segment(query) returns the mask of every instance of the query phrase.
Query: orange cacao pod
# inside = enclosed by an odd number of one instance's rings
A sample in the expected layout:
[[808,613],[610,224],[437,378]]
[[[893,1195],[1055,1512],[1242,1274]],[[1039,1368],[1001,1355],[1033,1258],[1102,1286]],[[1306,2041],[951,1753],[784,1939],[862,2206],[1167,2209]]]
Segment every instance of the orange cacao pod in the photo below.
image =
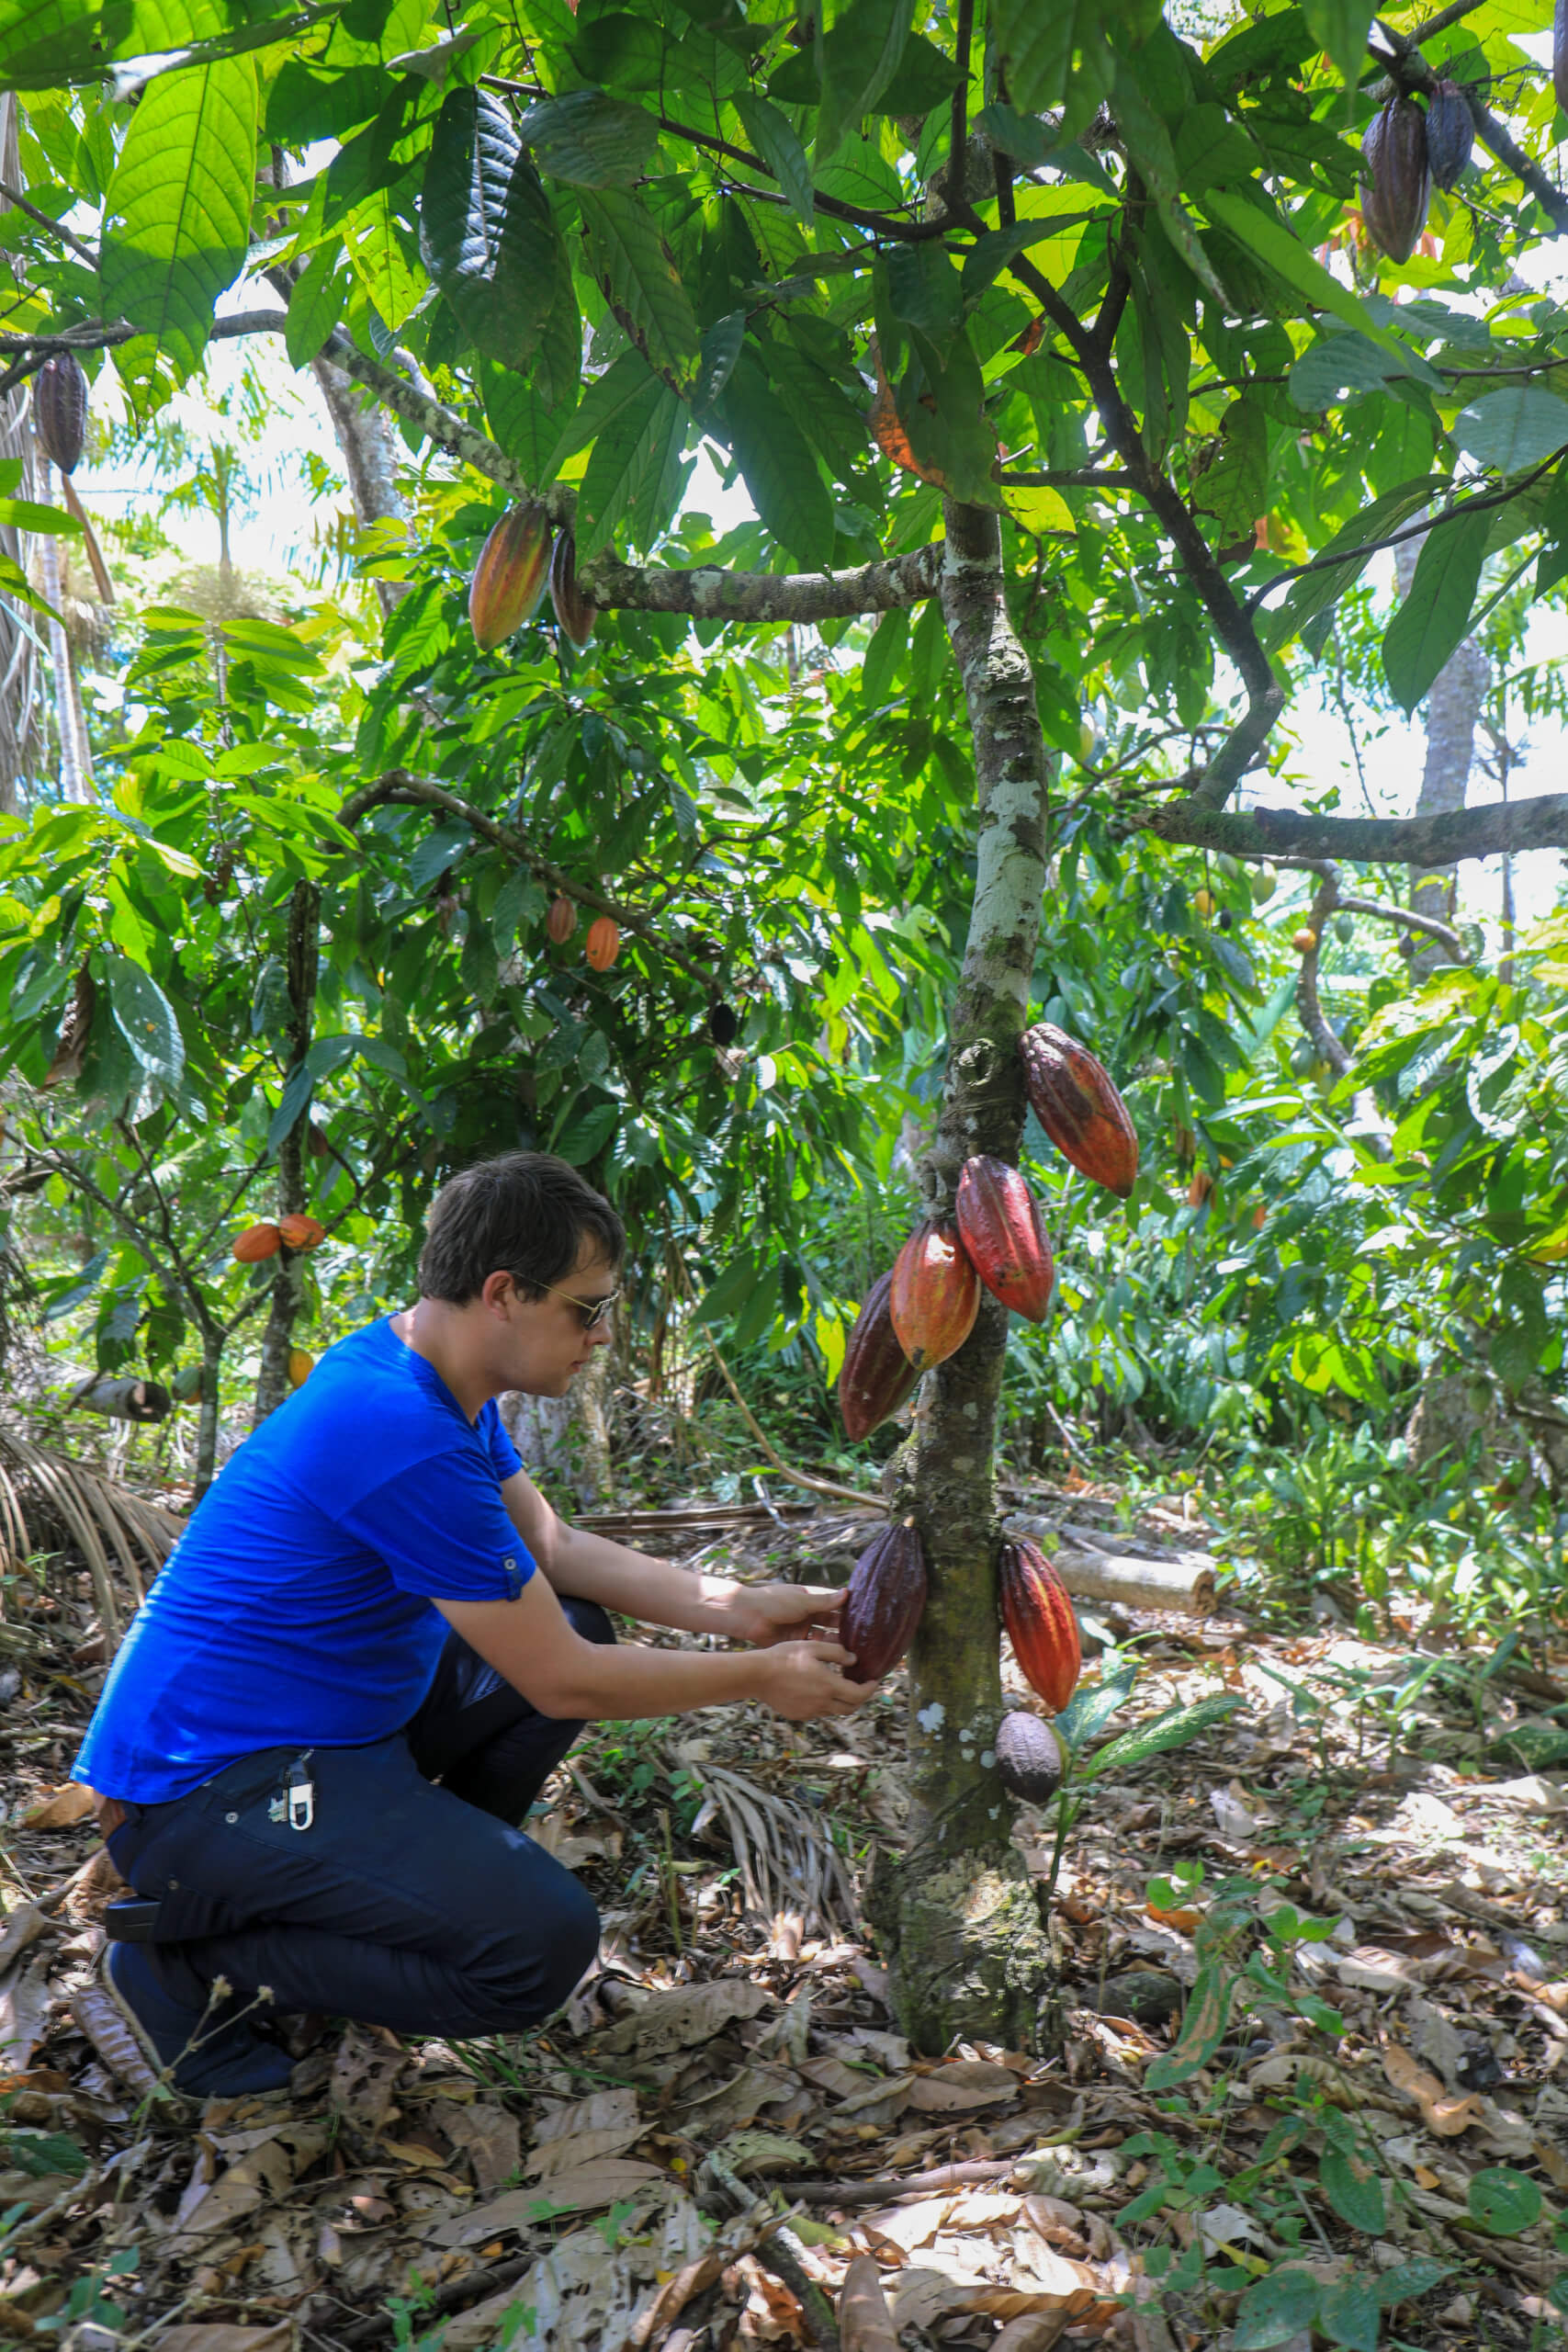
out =
[[850,1334],[838,1383],[838,1399],[846,1433],[852,1439],[863,1438],[899,1408],[915,1386],[920,1374],[905,1354],[893,1326],[889,1306],[891,1272],[882,1274],[867,1295]]
[[314,1358],[310,1352],[301,1349],[296,1348],[289,1351],[288,1368],[288,1376],[291,1388],[297,1388],[302,1385],[314,1367]]
[[1214,1189],[1214,1179],[1207,1169],[1201,1168],[1196,1170],[1190,1182],[1187,1195],[1189,1205],[1201,1206],[1209,1199]]
[[1297,954],[1303,957],[1313,953],[1318,946],[1318,935],[1308,927],[1304,927],[1292,933],[1292,944]]
[[581,592],[577,582],[575,538],[570,532],[562,531],[556,542],[549,571],[549,593],[559,627],[578,650],[582,650],[592,638],[597,619],[597,609]]
[[585,947],[586,959],[595,971],[604,971],[614,964],[618,954],[621,934],[617,924],[609,916],[599,916],[589,928]]
[[292,1214],[278,1219],[277,1229],[282,1245],[288,1250],[299,1252],[315,1247],[326,1238],[326,1230],[320,1221],[311,1216],[301,1214]]
[[1021,1708],[1009,1711],[998,1728],[996,1744],[998,1768],[1003,1786],[1011,1794],[1024,1802],[1038,1804],[1047,1802],[1059,1789],[1067,1767],[1064,1743],[1053,1725]]
[[1018,1170],[997,1158],[978,1154],[967,1160],[961,1173],[956,1194],[956,1220],[961,1241],[982,1283],[1006,1306],[1035,1323],[1045,1320],[1054,1282],[1053,1257],[1041,1210]]
[[562,944],[573,934],[577,921],[577,912],[574,900],[561,894],[552,903],[547,915],[546,926],[548,937],[556,944]]
[[281,1234],[277,1224],[263,1221],[246,1228],[232,1244],[231,1254],[240,1262],[248,1264],[259,1262],[276,1253],[281,1246]]
[[903,1245],[892,1271],[888,1305],[895,1330],[906,1355],[918,1372],[923,1372],[954,1353],[969,1337],[978,1313],[980,1283],[953,1222],[933,1219],[923,1222]]
[[551,533],[547,509],[536,501],[509,510],[491,530],[471,579],[468,604],[470,622],[479,650],[488,652],[512,634],[535,613],[544,590],[550,562]]
[[862,1685],[880,1679],[903,1657],[913,1639],[926,1602],[928,1579],[922,1542],[912,1520],[882,1530],[860,1555],[852,1573],[840,1620],[841,1645],[854,1653],[855,1664],[845,1669],[845,1679]]
[[1055,1714],[1069,1701],[1081,1672],[1081,1641],[1071,1600],[1055,1568],[1032,1542],[1021,1539],[1003,1543],[1000,1555],[1000,1592],[1002,1619],[1019,1666],[1026,1679]]
[[1138,1140],[1122,1098],[1095,1054],[1053,1024],[1039,1023],[1022,1033],[1019,1045],[1029,1099],[1047,1136],[1077,1169],[1124,1199],[1132,1193],[1138,1169]]

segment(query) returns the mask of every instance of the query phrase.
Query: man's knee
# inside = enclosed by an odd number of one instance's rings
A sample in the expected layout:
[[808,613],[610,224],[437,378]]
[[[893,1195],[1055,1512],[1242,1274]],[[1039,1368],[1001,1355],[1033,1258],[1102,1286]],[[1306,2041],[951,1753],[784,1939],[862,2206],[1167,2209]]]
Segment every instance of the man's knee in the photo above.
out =
[[518,2030],[554,2012],[565,2002],[598,1954],[600,1916],[591,1896],[572,1875],[556,1864],[547,1887],[537,1889],[525,1917],[515,1919],[511,1934],[497,1941],[479,1973],[485,1982],[480,1998],[495,2016],[491,2030]]
[[581,1637],[600,1645],[615,1645],[616,1636],[610,1617],[600,1604],[574,1596],[563,1596],[560,1605],[569,1621]]

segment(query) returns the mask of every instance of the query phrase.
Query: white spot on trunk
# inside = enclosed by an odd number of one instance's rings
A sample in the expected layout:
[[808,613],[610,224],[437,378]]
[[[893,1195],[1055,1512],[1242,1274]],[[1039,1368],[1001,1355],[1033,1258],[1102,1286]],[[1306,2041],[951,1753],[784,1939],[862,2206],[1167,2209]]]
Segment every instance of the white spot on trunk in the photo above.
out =
[[996,1751],[992,1749],[987,1749],[981,1753],[980,1761],[983,1769],[989,1770],[996,1766]]
[[920,1729],[929,1736],[935,1736],[941,1729],[945,1721],[945,1708],[941,1702],[933,1702],[917,1713],[916,1721]]

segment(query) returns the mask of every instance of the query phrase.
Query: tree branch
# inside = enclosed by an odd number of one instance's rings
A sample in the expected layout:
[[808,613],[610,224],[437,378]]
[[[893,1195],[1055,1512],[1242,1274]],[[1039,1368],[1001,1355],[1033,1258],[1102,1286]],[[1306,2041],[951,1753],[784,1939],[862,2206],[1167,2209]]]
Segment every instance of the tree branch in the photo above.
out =
[[1190,793],[1160,810],[1124,818],[1125,829],[1149,831],[1167,842],[1227,853],[1241,858],[1275,859],[1292,853],[1308,858],[1326,856],[1366,864],[1383,863],[1434,866],[1535,848],[1568,848],[1568,794],[1549,795],[1427,816],[1400,819],[1342,818],[1273,807],[1233,811],[1204,807]]
[[1249,594],[1245,609],[1249,616],[1277,587],[1312,574],[1350,563],[1362,563],[1374,554],[1425,536],[1464,515],[1506,504],[1559,465],[1562,452],[1555,451],[1519,481],[1450,505],[1437,514],[1416,521],[1382,538],[1359,542],[1340,551],[1322,554],[1302,564],[1283,569]]
[[942,552],[942,542],[933,542],[903,555],[838,572],[786,574],[729,572],[715,565],[686,570],[633,567],[606,555],[581,568],[578,578],[592,601],[601,607],[684,613],[698,618],[797,622],[850,617],[919,603],[938,591]]

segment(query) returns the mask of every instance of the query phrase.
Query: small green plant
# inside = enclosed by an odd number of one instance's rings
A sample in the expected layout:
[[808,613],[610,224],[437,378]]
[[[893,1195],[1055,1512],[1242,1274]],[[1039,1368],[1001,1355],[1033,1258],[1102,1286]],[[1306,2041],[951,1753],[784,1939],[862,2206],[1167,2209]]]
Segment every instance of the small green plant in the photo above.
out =
[[136,2246],[118,2249],[102,2267],[94,2268],[73,2281],[64,2304],[56,2312],[33,2321],[33,2333],[60,2333],[87,2322],[114,2334],[129,2328],[131,2317],[127,2308],[108,2291],[117,2281],[130,2278],[139,2268],[140,2254]]

